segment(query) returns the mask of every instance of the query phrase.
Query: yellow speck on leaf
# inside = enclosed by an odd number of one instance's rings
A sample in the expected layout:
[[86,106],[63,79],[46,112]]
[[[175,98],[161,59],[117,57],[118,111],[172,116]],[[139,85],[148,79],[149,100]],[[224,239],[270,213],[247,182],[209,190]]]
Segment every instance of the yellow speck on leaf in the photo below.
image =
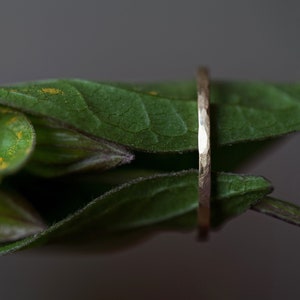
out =
[[155,96],[159,95],[158,94],[158,92],[154,91],[150,91],[149,94]]
[[11,157],[14,156],[16,150],[15,149],[15,145],[11,147],[7,150],[6,154],[7,152],[7,155]]
[[0,112],[4,114],[7,113],[11,113],[11,109],[3,107],[1,109],[0,107]]
[[13,117],[6,122],[7,125],[9,125],[17,121],[18,118],[16,116],[14,117]]
[[51,94],[51,95],[64,94],[64,92],[59,89],[53,88],[43,88],[40,90],[44,93]]
[[21,139],[22,137],[22,133],[23,135],[22,131],[20,131],[16,133],[18,139]]
[[6,162],[5,163],[2,157],[0,157],[0,170],[6,169],[8,165]]

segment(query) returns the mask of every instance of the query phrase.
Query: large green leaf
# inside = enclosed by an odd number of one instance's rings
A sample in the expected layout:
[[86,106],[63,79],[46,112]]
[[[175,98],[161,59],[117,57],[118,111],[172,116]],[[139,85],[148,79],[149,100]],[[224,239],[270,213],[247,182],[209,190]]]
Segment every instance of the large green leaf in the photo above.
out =
[[0,89],[0,103],[17,108],[25,112],[54,119],[63,125],[88,134],[136,149],[155,152],[164,152],[191,150],[197,148],[197,106],[195,101],[174,101],[164,98],[160,98],[123,89],[106,84],[79,80],[53,80]]
[[[137,86],[130,84],[112,84],[78,80],[53,80],[19,85],[0,89],[0,103],[33,114],[50,118],[65,126],[138,150],[156,152],[171,152],[191,150],[197,150],[197,125],[196,86],[194,82],[147,84]],[[211,106],[212,142],[218,145],[226,145],[238,142],[258,140],[288,133],[299,129],[300,102],[298,96],[300,92],[299,84],[286,84],[212,82],[211,87]]]
[[10,174],[16,171],[23,165],[30,155],[34,147],[35,141],[35,134],[33,128],[27,118],[23,114],[4,107],[0,107],[0,180],[3,175]]
[[[188,221],[195,226],[196,222],[196,210],[198,203],[198,171],[192,170],[137,179],[113,189],[76,211],[39,234],[20,241],[2,246],[0,252],[5,253],[49,242],[59,241],[63,242],[67,240],[97,239],[101,241],[101,236],[130,230],[137,230],[141,228],[155,226],[172,220],[177,227],[176,219],[189,215]],[[218,219],[217,226],[230,218],[247,210],[249,206],[270,192],[270,184],[261,177],[236,175],[221,173],[213,180],[213,210],[218,211],[214,215],[214,220]],[[79,193],[74,188],[74,194]],[[246,201],[241,200],[246,196]]]
[[[258,140],[264,139],[300,130],[300,83],[286,84],[275,84],[259,82],[227,82],[211,81],[211,121],[213,142],[217,145],[226,145],[239,142]],[[183,99],[187,100],[196,99],[197,92],[195,81],[187,81],[185,82],[171,82],[135,84],[121,83],[115,85],[126,89],[132,89],[138,92],[152,94],[158,97],[165,97],[171,99]]]
[[281,84],[253,83],[247,82],[241,83],[217,82],[213,84],[212,93],[212,102],[215,103],[214,110],[214,115],[216,127],[215,130],[217,140],[219,144],[229,144],[244,141],[249,141],[268,138],[300,130],[300,84]]

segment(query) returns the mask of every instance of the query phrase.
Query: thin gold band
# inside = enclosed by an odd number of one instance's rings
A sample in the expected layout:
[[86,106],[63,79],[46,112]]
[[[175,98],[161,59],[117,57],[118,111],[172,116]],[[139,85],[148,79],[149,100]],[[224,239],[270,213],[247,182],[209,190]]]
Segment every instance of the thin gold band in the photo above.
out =
[[210,208],[211,186],[211,169],[210,146],[210,129],[209,106],[209,73],[207,68],[199,67],[197,74],[197,84],[198,118],[198,140],[199,162],[199,201],[198,216],[199,238],[207,238],[210,227]]

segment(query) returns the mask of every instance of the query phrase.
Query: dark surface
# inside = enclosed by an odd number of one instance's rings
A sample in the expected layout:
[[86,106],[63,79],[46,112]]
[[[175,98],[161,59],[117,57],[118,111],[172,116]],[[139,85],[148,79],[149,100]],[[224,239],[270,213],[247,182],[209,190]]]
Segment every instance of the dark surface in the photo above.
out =
[[[300,81],[299,4],[295,1],[98,1],[53,1],[2,1],[0,15],[1,57],[1,84],[55,77],[76,77],[103,80],[155,80],[192,78],[199,63],[210,67],[213,78],[232,79],[249,79],[273,81]],[[220,231],[212,235],[209,243],[195,243],[195,234],[162,234],[136,247],[119,253],[91,255],[47,250],[29,251],[1,258],[0,264],[1,300],[20,299],[232,299],[300,299],[299,275],[300,229],[251,211],[230,222]],[[300,204],[299,169],[298,155],[300,148],[300,136],[296,134],[289,137],[271,152],[265,153],[256,161],[250,163],[239,171],[265,176],[271,180],[275,187],[274,196]]]

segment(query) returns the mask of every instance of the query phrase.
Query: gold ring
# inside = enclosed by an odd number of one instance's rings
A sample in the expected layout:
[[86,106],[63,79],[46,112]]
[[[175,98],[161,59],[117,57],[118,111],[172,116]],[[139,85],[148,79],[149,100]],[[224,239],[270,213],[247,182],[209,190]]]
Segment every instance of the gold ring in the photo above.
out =
[[199,162],[199,195],[198,218],[199,238],[207,238],[210,227],[210,209],[211,187],[211,168],[210,145],[210,128],[209,105],[209,73],[207,68],[199,67],[197,74],[197,91],[198,113],[198,140]]

